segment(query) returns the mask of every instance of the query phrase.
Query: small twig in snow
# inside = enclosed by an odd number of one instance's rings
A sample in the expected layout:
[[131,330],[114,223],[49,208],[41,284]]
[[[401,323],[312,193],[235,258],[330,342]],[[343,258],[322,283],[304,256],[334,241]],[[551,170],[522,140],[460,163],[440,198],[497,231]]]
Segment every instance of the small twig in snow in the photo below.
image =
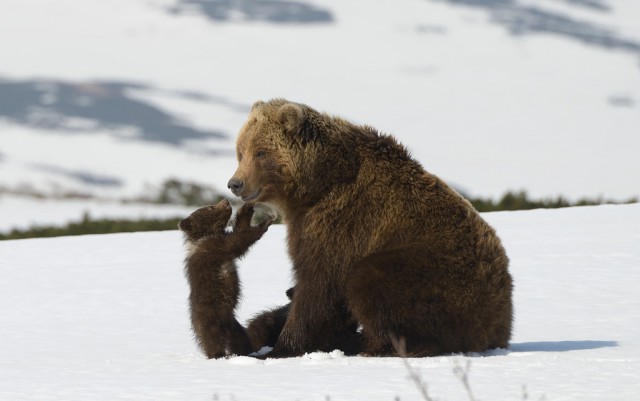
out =
[[401,358],[403,362],[409,373],[410,379],[414,382],[421,394],[425,401],[434,401],[429,395],[427,390],[427,386],[420,376],[413,368],[409,363],[407,359],[406,345],[406,341],[404,337],[397,338],[394,334],[390,335],[391,342],[395,350]]
[[470,370],[471,362],[469,359],[466,364],[465,368],[462,368],[458,361],[455,362],[455,366],[453,370],[454,373],[463,384],[467,392],[470,401],[476,401],[470,386],[469,381],[469,376],[468,374]]

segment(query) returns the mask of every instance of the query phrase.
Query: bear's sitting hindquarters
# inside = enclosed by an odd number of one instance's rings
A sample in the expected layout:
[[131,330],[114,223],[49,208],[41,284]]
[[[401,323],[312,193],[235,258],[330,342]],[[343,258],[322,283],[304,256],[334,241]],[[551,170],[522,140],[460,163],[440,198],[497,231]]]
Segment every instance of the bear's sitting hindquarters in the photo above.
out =
[[[508,270],[508,258],[498,236],[466,200],[435,176],[429,173],[391,136],[381,134],[371,127],[354,125],[342,119],[319,112],[305,105],[277,99],[255,103],[237,139],[238,168],[227,186],[246,202],[266,202],[280,210],[287,225],[288,250],[293,266],[295,290],[285,324],[270,357],[294,356],[319,350],[328,351],[339,348],[346,352],[360,352],[366,355],[394,355],[391,338],[404,338],[408,355],[421,356],[477,351],[508,346],[512,322],[512,280]],[[362,346],[356,329],[362,327]]]
[[190,287],[190,310],[192,326],[198,343],[208,358],[216,358],[232,355],[247,355],[254,351],[246,331],[235,318],[235,311],[240,295],[240,285],[234,260],[244,255],[251,245],[259,239],[267,230],[272,221],[270,216],[257,226],[251,226],[250,222],[253,214],[253,206],[247,203],[238,211],[232,233],[225,230],[233,210],[227,200],[223,200],[216,205],[199,208],[187,218],[180,221],[179,228],[184,233],[187,255],[185,262],[185,271]]

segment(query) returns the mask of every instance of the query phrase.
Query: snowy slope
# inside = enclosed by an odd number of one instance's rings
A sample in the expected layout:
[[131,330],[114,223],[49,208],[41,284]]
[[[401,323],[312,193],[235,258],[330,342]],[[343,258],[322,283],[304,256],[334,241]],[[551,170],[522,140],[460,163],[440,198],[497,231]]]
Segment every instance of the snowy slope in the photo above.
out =
[[[10,241],[0,242],[0,399],[5,400],[302,400],[421,400],[400,359],[345,357],[338,353],[316,353],[293,359],[260,361],[245,357],[206,361],[196,350],[189,329],[186,300],[188,291],[182,271],[183,249],[178,231]],[[531,399],[564,400],[637,400],[640,389],[640,299],[637,289],[640,279],[640,204],[484,214],[505,241],[515,282],[515,329],[511,349],[493,351],[480,355],[460,355],[409,360],[427,382],[431,396],[440,400],[466,400],[467,396],[452,369],[471,360],[470,383],[477,398],[487,400],[523,400],[523,384]],[[265,308],[286,302],[284,291],[289,287],[289,264],[284,250],[284,226],[273,226],[239,266],[245,294],[239,314],[242,320]]]
[[156,185],[169,176],[210,183],[223,190],[236,165],[233,156],[234,138],[254,100],[284,96],[396,135],[430,171],[471,194],[497,197],[507,190],[525,188],[535,197],[562,194],[571,198],[600,195],[620,199],[639,195],[640,97],[640,3],[628,0],[400,0],[395,2],[343,0],[240,0],[227,2],[210,0],[3,0],[0,16],[0,185],[12,188],[28,185],[45,191],[78,190],[112,197],[138,195],[147,184]]
[[122,203],[111,201],[87,200],[74,200],[36,199],[24,196],[5,195],[0,197],[0,208],[2,212],[0,216],[0,232],[8,232],[14,229],[24,230],[36,226],[62,226],[72,221],[80,221],[86,213],[93,219],[111,218],[120,219],[144,219],[185,217],[193,211],[195,207],[129,203]]

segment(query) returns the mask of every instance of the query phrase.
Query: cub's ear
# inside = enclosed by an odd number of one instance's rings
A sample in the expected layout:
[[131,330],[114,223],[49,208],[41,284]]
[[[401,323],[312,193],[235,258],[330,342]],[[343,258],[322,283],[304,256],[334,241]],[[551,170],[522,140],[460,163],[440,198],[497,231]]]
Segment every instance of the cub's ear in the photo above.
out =
[[285,132],[289,134],[294,134],[299,132],[303,124],[304,120],[304,112],[301,107],[295,104],[288,103],[280,107],[277,113],[277,120],[283,127]]
[[257,101],[252,105],[251,110],[252,111],[253,111],[265,103],[262,101]]

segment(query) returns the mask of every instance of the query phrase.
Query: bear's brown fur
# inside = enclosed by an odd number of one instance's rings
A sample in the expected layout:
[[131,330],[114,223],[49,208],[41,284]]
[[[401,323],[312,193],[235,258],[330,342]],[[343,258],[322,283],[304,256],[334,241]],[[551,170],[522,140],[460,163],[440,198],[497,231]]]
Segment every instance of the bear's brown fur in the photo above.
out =
[[249,225],[254,211],[252,205],[246,204],[238,211],[232,233],[225,230],[232,213],[232,208],[227,200],[222,200],[218,204],[201,208],[192,213],[189,217],[180,221],[179,228],[184,234],[187,251],[185,262],[185,271],[190,287],[190,311],[192,326],[198,343],[208,358],[218,358],[234,354],[239,355],[247,355],[254,351],[249,337],[245,329],[235,318],[235,311],[240,295],[240,285],[234,260],[244,255],[251,245],[260,238],[266,231],[272,220],[268,218],[256,226]]
[[274,308],[258,314],[249,321],[247,327],[247,332],[249,336],[253,352],[258,352],[264,347],[274,347],[286,322],[290,308],[290,303],[285,306]]
[[[393,138],[379,133],[371,127],[354,125],[342,119],[318,112],[305,105],[277,99],[255,103],[237,141],[238,168],[228,187],[246,202],[267,202],[283,212],[288,229],[287,242],[295,279],[295,291],[286,322],[270,356],[275,357],[293,356],[317,350],[329,351],[338,348],[348,353],[360,352],[364,355],[396,355],[391,338],[405,338],[407,355],[422,356],[508,347],[512,322],[512,280],[508,270],[508,258],[495,231],[484,221],[468,202],[437,177],[429,173]],[[360,339],[357,326],[362,328]]]
[[[268,310],[255,316],[248,322],[247,331],[250,337],[254,352],[258,351],[264,347],[274,347],[286,322],[290,308],[290,303],[284,306]],[[292,301],[294,288],[290,288],[286,293],[287,297]]]

